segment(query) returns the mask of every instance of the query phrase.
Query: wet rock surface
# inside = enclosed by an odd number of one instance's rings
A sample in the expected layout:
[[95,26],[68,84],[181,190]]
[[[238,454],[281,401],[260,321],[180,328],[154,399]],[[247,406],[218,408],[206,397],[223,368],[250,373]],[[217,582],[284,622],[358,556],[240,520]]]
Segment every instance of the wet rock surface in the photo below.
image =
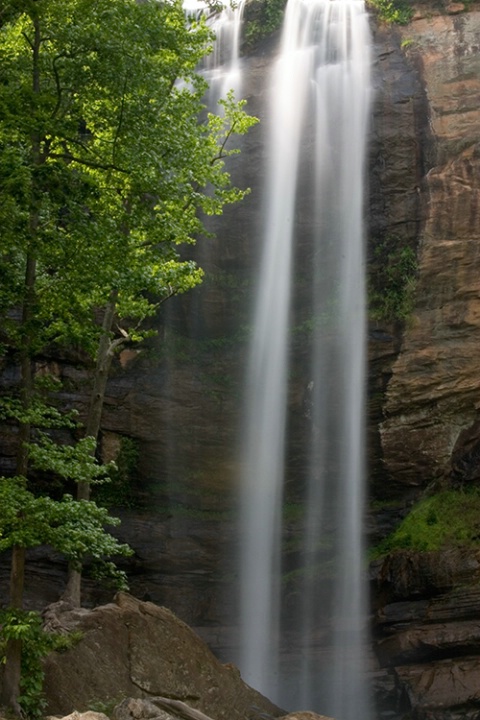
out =
[[475,717],[478,712],[478,675],[480,660],[480,596],[479,587],[480,551],[451,550],[423,553],[401,550],[372,567],[373,593],[378,603],[374,620],[374,652],[382,670],[375,683],[381,714],[411,712],[414,718],[444,720],[459,717]]

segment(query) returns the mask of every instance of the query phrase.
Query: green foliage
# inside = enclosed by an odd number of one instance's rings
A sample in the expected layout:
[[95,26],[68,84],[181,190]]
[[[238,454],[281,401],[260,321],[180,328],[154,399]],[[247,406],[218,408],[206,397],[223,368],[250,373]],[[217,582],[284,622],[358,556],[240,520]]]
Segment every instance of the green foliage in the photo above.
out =
[[[105,531],[105,526],[115,526],[119,524],[118,519],[111,517],[106,509],[98,506],[94,501],[76,501],[69,495],[65,495],[60,502],[46,496],[37,497],[26,488],[26,479],[19,477],[12,478],[0,478],[0,505],[2,509],[0,516],[0,552],[15,546],[28,548],[40,545],[49,545],[63,554],[75,567],[79,567],[87,560],[92,560],[100,564],[105,563],[110,574],[112,574],[112,565],[105,562],[104,557],[132,555],[132,551],[127,545],[119,543],[112,535]],[[114,573],[120,587],[126,587],[125,573],[115,569]]]
[[[187,25],[180,0],[162,4],[153,0],[52,0],[47,3],[27,3],[0,16],[0,62],[3,70],[0,88],[0,225],[3,231],[0,252],[0,316],[6,345],[28,359],[56,344],[75,344],[96,358],[105,333],[109,338],[108,357],[124,342],[141,342],[150,332],[140,325],[168,297],[191,289],[201,281],[203,272],[191,261],[180,258],[178,246],[193,242],[203,229],[201,217],[221,213],[225,204],[241,200],[247,192],[232,186],[223,162],[238,150],[226,147],[232,134],[245,132],[256,122],[230,94],[220,101],[221,114],[202,114],[206,82],[195,70],[202,56],[211,49],[213,36],[203,21]],[[68,420],[36,391],[23,369],[20,398],[2,398],[0,417],[21,427],[31,469],[86,485],[105,479],[107,470],[93,460],[95,441],[87,438],[70,446],[59,446],[45,429],[74,427],[74,419]],[[44,535],[43,519],[54,513],[54,505],[29,493],[23,477],[14,481],[29,510],[22,514],[9,495],[12,512],[2,523],[2,543],[30,545]],[[90,511],[92,522],[102,522],[91,507],[65,501],[59,505],[67,524],[75,525],[74,513]],[[115,305],[116,326],[103,331],[97,320],[97,310]],[[72,526],[71,543],[65,550],[74,561],[85,555],[83,540]],[[6,496],[13,486],[4,479],[1,492]],[[36,521],[28,536],[26,517]]]
[[368,0],[369,4],[377,13],[381,20],[387,23],[405,25],[411,21],[413,14],[413,10],[407,0]]
[[29,424],[39,428],[57,428],[64,427],[73,428],[77,426],[77,414],[75,411],[67,412],[61,412],[51,404],[47,404],[36,394],[32,396],[27,408],[18,398],[11,396],[5,396],[0,398],[0,420],[13,420],[23,424]]
[[447,490],[420,501],[392,534],[372,550],[371,555],[372,559],[400,549],[410,549],[418,551],[433,551],[449,547],[480,546],[480,489],[470,489],[463,491]]
[[40,615],[35,611],[3,610],[0,614],[0,663],[4,663],[7,643],[8,639],[22,640],[23,647],[19,704],[26,718],[34,720],[43,716],[45,707],[45,700],[43,696],[43,687],[44,673],[42,665],[43,658],[50,652],[66,650],[74,646],[81,638],[81,633],[59,634],[44,632]]
[[94,700],[89,703],[88,710],[105,715],[109,718],[114,717],[114,711],[117,706],[125,699],[125,695],[121,695],[114,698],[110,698],[107,700]]
[[269,36],[280,28],[283,20],[286,0],[255,0],[247,4],[244,12],[245,42],[248,48],[252,48],[262,40]]
[[[96,439],[111,356],[126,342],[140,342],[152,332],[141,325],[170,296],[190,290],[202,281],[203,271],[179,253],[179,245],[194,242],[204,229],[202,217],[221,214],[225,205],[242,199],[247,191],[232,186],[224,159],[238,151],[227,147],[232,134],[245,132],[256,122],[230,94],[220,101],[219,115],[204,113],[205,80],[195,71],[201,58],[211,49],[213,37],[203,20],[187,24],[181,0],[163,3],[152,0],[53,0],[46,2],[15,2],[0,10],[0,202],[0,319],[3,347],[19,359],[21,375],[18,397],[2,399],[0,418],[17,425],[19,441],[17,478],[0,478],[0,549],[51,544],[77,569],[88,559],[96,566],[103,558],[130,552],[102,528],[116,523],[106,510],[87,500],[75,501],[67,494],[59,501],[31,492],[32,469],[50,477],[77,482],[86,497],[91,483],[104,481],[107,470],[94,460],[95,439],[87,438],[69,446],[54,443],[58,428],[75,427],[73,418],[66,422],[51,400],[52,387],[35,387],[32,371],[34,358],[59,346],[74,345],[98,362],[87,428]],[[102,567],[110,573],[111,563]]]
[[74,445],[60,445],[52,440],[45,432],[37,431],[35,438],[37,442],[28,444],[30,462],[35,469],[54,473],[64,479],[76,482],[101,483],[109,480],[109,472],[113,470],[116,464],[100,465],[94,455],[96,447],[96,440],[90,436],[79,440]]
[[369,267],[369,315],[373,320],[394,321],[406,321],[412,313],[413,307],[413,296],[417,267],[416,253],[410,246],[399,246],[397,238],[388,238],[376,247],[373,260]]
[[134,2],[127,0],[54,0],[48,3],[27,5],[23,15],[15,15],[0,28],[0,60],[3,80],[0,91],[0,217],[3,232],[0,259],[0,310],[10,345],[20,346],[26,330],[7,311],[24,300],[25,257],[36,259],[34,310],[28,327],[31,351],[39,351],[48,343],[79,343],[94,356],[100,333],[92,309],[105,306],[115,290],[117,316],[127,324],[130,341],[140,341],[146,336],[139,325],[169,296],[187,291],[202,281],[202,271],[191,261],[179,258],[178,245],[193,242],[203,230],[201,215],[220,214],[225,204],[241,200],[247,191],[232,186],[223,160],[238,150],[226,148],[232,134],[244,133],[256,122],[231,95],[221,100],[221,113],[200,119],[206,83],[195,71],[198,61],[211,47],[212,35],[202,21],[187,27],[181,3]]

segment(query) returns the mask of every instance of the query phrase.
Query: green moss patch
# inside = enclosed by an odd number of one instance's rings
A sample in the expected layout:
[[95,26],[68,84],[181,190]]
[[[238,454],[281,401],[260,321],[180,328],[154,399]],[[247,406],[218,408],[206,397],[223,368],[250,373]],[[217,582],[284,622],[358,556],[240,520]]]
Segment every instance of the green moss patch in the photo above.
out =
[[427,498],[417,504],[394,532],[371,551],[371,558],[374,559],[399,549],[410,549],[418,551],[433,551],[451,547],[462,547],[469,546],[480,547],[480,489],[470,489],[463,491],[448,490]]

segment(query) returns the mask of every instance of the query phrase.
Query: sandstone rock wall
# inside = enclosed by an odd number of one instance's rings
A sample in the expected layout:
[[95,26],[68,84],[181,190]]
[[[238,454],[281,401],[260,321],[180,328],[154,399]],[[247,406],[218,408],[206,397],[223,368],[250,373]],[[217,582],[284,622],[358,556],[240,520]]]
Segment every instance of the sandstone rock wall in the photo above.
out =
[[407,58],[419,71],[425,94],[431,138],[428,167],[418,186],[421,208],[421,228],[418,250],[418,268],[413,315],[404,333],[400,352],[392,368],[392,376],[388,384],[381,435],[385,466],[394,482],[423,488],[433,480],[449,478],[452,470],[452,455],[455,449],[458,467],[464,459],[463,477],[473,471],[462,449],[462,433],[474,426],[478,417],[480,367],[478,357],[480,334],[480,229],[478,218],[480,195],[480,149],[478,132],[480,107],[480,23],[478,11],[456,16],[426,17],[415,21],[402,31]]
[[[386,480],[393,495],[409,502],[427,488],[475,482],[479,476],[479,424],[480,258],[479,194],[480,58],[480,14],[477,10],[453,16],[430,10],[417,11],[416,19],[398,32],[406,62],[416,71],[424,97],[423,120],[429,122],[420,143],[422,173],[418,180],[418,264],[412,316],[406,324],[385,390],[380,438]],[[383,696],[385,712],[410,713],[415,719],[449,720],[478,717],[480,650],[477,621],[480,610],[478,593],[479,559],[477,550],[449,550],[432,553],[398,552],[372,568],[373,582],[375,652],[382,669],[377,677],[378,698]]]

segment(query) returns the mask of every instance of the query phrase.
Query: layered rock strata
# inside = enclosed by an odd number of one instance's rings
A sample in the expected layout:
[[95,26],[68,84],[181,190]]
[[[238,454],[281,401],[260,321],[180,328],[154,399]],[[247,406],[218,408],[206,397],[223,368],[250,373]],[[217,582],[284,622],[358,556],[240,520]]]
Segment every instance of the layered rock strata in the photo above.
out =
[[[386,387],[380,435],[387,482],[397,498],[413,499],[427,488],[475,483],[479,476],[480,427],[478,422],[480,368],[477,349],[480,341],[480,227],[477,219],[480,197],[480,148],[479,139],[480,97],[480,13],[474,11],[455,16],[422,9],[411,24],[397,32],[407,61],[416,70],[423,87],[429,131],[420,145],[424,160],[424,172],[418,181],[420,216],[417,271],[412,314],[406,325],[399,350]],[[480,600],[478,589],[480,562],[477,550],[449,550],[432,553],[399,552],[374,568],[376,654],[385,672],[379,686],[384,694],[386,712],[411,712],[414,718],[436,720],[479,717],[480,701],[478,675],[480,668],[479,626]]]
[[480,404],[478,347],[480,339],[480,227],[478,220],[480,197],[480,147],[478,134],[480,105],[480,25],[477,11],[456,16],[426,17],[411,23],[401,34],[409,60],[418,68],[424,86],[431,137],[429,152],[429,168],[418,187],[422,206],[422,226],[418,251],[418,268],[414,299],[414,311],[404,332],[401,349],[392,369],[384,406],[385,420],[380,428],[385,466],[393,482],[423,488],[435,479],[445,480],[455,471],[457,482],[478,475],[476,448],[480,440],[477,423]]

